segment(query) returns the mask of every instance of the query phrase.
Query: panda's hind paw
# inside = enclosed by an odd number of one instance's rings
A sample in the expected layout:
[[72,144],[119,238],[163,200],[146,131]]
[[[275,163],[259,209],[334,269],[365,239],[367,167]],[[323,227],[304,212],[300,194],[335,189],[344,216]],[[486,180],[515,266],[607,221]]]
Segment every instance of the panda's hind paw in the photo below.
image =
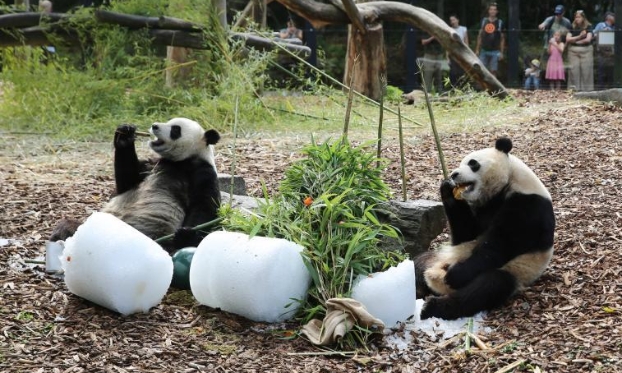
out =
[[420,319],[423,320],[433,317],[439,318],[447,320],[452,320],[461,317],[459,309],[451,298],[447,296],[436,296],[432,297],[429,297],[424,304],[420,314]]

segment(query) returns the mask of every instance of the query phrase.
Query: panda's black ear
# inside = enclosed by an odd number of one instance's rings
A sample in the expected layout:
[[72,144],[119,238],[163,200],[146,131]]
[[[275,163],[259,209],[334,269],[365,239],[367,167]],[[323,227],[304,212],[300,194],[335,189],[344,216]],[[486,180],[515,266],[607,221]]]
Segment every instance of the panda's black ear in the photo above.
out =
[[511,151],[513,144],[512,146],[512,142],[509,138],[505,137],[503,137],[496,140],[495,147],[498,150],[503,152],[507,154]]
[[204,133],[204,137],[207,144],[210,145],[216,144],[220,139],[220,135],[219,134],[216,130],[212,129],[210,129]]

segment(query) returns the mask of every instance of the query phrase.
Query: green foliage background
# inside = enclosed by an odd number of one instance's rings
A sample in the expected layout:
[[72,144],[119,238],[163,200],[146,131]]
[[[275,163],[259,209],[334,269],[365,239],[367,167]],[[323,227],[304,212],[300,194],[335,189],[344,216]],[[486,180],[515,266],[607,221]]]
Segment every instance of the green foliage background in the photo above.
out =
[[49,59],[43,49],[36,47],[5,48],[1,50],[3,69],[1,75],[3,98],[0,102],[0,129],[53,133],[59,136],[98,139],[109,133],[119,124],[125,122],[148,125],[154,121],[177,116],[194,118],[205,126],[223,130],[231,123],[235,96],[240,98],[240,120],[250,124],[269,119],[270,114],[255,98],[255,87],[261,86],[264,79],[264,71],[271,55],[243,49],[241,45],[227,42],[222,29],[211,11],[209,2],[196,2],[188,0],[162,1],[131,0],[112,3],[112,11],[149,16],[165,15],[185,19],[205,26],[204,34],[209,44],[208,50],[191,50],[189,60],[185,65],[192,68],[183,85],[170,88],[165,87],[165,69],[179,70],[180,66],[167,66],[165,47],[152,46],[146,32],[131,32],[118,26],[95,24],[92,9],[78,9],[71,23],[80,31],[81,47],[64,46],[60,39],[54,43],[58,52]]

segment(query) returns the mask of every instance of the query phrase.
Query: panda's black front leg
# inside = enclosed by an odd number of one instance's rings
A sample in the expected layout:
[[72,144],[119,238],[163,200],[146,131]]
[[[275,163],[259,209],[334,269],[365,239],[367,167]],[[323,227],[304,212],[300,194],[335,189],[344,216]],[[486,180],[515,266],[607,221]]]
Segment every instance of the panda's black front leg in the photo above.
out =
[[206,235],[205,231],[189,229],[214,220],[218,218],[218,211],[221,203],[217,174],[213,166],[204,161],[199,161],[195,160],[192,166],[191,184],[189,194],[189,204],[187,213],[183,223],[183,227],[176,232],[173,245],[175,249],[179,249],[190,246],[197,246]]
[[453,245],[457,245],[466,242],[471,241],[478,237],[481,232],[473,213],[466,201],[462,200],[457,200],[453,194],[453,190],[456,184],[451,180],[444,180],[441,185],[440,190],[441,198],[448,221],[451,233],[451,240]]
[[136,187],[141,182],[140,172],[141,168],[135,148],[135,137],[136,127],[128,124],[122,124],[117,127],[113,142],[115,150],[114,161],[114,166],[116,189],[116,194],[121,194]]

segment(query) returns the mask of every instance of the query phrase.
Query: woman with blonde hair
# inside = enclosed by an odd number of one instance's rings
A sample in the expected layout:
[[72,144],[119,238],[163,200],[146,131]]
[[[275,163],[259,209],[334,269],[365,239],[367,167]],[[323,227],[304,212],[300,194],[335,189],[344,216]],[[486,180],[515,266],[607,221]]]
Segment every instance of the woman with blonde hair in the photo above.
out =
[[568,77],[568,87],[580,91],[592,91],[594,88],[594,63],[592,42],[593,38],[593,31],[591,23],[587,19],[585,14],[581,9],[575,12],[572,28],[566,38],[568,46],[568,59],[570,66]]

